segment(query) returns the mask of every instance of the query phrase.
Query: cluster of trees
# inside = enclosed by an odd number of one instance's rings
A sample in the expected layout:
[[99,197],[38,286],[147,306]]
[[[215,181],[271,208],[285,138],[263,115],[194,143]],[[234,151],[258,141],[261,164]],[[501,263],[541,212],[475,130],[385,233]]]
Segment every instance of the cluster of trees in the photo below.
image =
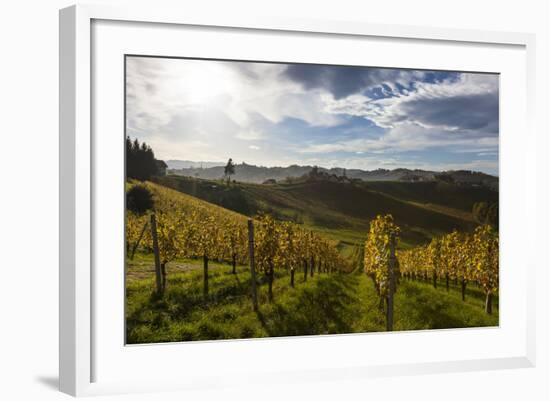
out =
[[[204,293],[208,294],[208,264],[211,259],[228,263],[236,274],[236,264],[249,264],[249,249],[247,219],[243,216],[158,185],[145,183],[154,196],[155,231],[157,239],[161,269],[165,276],[166,264],[179,257],[202,258],[204,274]],[[324,238],[291,222],[276,222],[270,214],[258,215],[254,221],[255,229],[254,242],[255,270],[264,274],[267,279],[269,300],[273,299],[273,283],[275,270],[283,270],[289,272],[291,286],[295,285],[295,272],[302,267],[304,274],[304,281],[315,273],[327,273],[349,269],[348,262],[339,253],[334,242]],[[137,213],[127,210],[126,229],[127,247],[130,257],[138,246],[150,251],[155,248],[150,214]]]
[[499,214],[499,210],[498,203],[478,202],[473,204],[472,210],[473,218],[477,223],[482,225],[486,224],[490,225],[498,230]]
[[468,283],[474,283],[484,290],[486,296],[485,309],[488,314],[492,313],[492,306],[493,296],[498,292],[499,274],[499,243],[498,232],[490,225],[486,224],[477,227],[472,234],[460,233],[454,231],[444,236],[432,239],[431,243],[425,246],[399,252],[398,256],[400,264],[401,275],[407,279],[431,281],[435,288],[442,279],[444,281],[446,289],[449,290],[449,282],[461,283],[462,299],[465,300],[465,291]]
[[167,167],[164,161],[155,159],[154,153],[150,146],[144,142],[140,144],[137,138],[132,141],[127,135],[126,140],[126,173],[127,179],[134,179],[142,181],[149,180],[151,176],[164,175]]

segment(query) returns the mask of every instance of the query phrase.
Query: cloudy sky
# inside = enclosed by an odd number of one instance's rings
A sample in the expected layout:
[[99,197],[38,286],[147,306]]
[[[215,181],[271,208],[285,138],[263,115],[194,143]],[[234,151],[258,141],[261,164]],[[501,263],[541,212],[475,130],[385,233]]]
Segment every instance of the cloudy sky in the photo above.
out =
[[281,64],[133,57],[127,57],[127,135],[151,145],[157,158],[225,162],[230,156],[235,162],[269,166],[285,166],[293,164],[366,169],[407,167],[435,170],[468,169],[498,175],[498,138],[499,126],[498,103],[498,75],[357,67],[296,64]]

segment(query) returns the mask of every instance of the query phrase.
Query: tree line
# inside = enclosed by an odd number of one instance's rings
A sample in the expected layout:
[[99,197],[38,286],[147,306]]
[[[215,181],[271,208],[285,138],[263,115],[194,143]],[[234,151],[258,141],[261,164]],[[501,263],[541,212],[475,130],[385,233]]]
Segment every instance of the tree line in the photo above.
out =
[[132,141],[128,135],[126,138],[126,175],[127,179],[134,179],[142,181],[148,180],[153,176],[163,175],[167,166],[164,161],[156,159],[152,148],[144,142],[140,144],[137,138]]

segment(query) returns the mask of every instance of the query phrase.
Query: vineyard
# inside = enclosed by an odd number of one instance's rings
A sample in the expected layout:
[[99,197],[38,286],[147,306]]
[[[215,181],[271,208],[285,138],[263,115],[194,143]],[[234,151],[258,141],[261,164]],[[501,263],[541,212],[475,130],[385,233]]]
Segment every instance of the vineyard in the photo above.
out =
[[[325,239],[311,231],[305,230],[291,222],[277,222],[269,215],[259,215],[255,221],[256,230],[254,238],[249,239],[249,226],[246,218],[213,205],[208,205],[188,197],[183,201],[181,194],[154,184],[148,184],[155,196],[155,214],[150,216],[144,215],[140,216],[131,212],[127,213],[127,250],[135,251],[139,244],[147,249],[154,251],[160,270],[160,279],[157,278],[157,294],[162,294],[166,281],[166,264],[179,257],[202,258],[204,270],[204,293],[208,294],[208,262],[213,260],[231,263],[234,273],[237,264],[249,263],[251,255],[255,255],[255,262],[254,270],[265,274],[269,282],[269,299],[273,298],[272,288],[275,268],[289,271],[293,283],[295,272],[299,266],[303,266],[304,278],[317,272],[329,273],[349,270],[347,263],[340,255],[334,242]],[[249,242],[255,244],[251,252]]]
[[437,288],[439,282],[444,279],[446,291],[450,290],[450,281],[460,282],[462,300],[465,301],[467,282],[472,282],[485,293],[485,313],[492,314],[493,297],[498,291],[499,274],[498,235],[489,225],[478,226],[472,235],[460,234],[455,231],[440,238],[433,238],[428,245],[397,253],[396,248],[400,230],[395,224],[391,215],[379,216],[371,222],[370,230],[364,251],[364,269],[366,274],[371,277],[380,300],[380,308],[386,307],[387,326],[390,331],[393,327],[393,299],[399,280],[422,280],[433,283],[433,287]]
[[[490,226],[480,226],[469,234],[456,231],[432,239],[429,244],[406,249],[399,249],[401,229],[390,215],[379,215],[370,222],[370,230],[363,235],[364,241],[352,256],[344,257],[340,250],[341,242],[303,224],[275,219],[270,213],[259,213],[251,218],[155,183],[145,182],[145,186],[154,196],[154,209],[145,213],[126,212],[127,284],[127,341],[132,343],[274,336],[436,328],[490,326],[498,325],[498,236]],[[137,184],[130,182],[128,188]]]
[[460,283],[462,300],[465,300],[467,284],[472,283],[483,290],[486,297],[485,310],[489,315],[492,311],[493,296],[498,293],[499,273],[499,242],[497,233],[488,225],[477,227],[472,235],[462,234],[455,231],[440,238],[434,238],[429,245],[402,252],[398,256],[401,266],[401,277],[410,280],[422,279],[426,281],[432,281],[435,289],[439,281],[444,280],[446,290],[449,291],[450,281],[456,284]]

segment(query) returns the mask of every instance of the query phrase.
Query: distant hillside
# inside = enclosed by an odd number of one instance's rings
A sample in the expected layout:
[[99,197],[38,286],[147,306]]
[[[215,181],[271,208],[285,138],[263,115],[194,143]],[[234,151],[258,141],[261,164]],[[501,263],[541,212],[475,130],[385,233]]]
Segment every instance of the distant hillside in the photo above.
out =
[[[235,174],[231,178],[239,182],[258,183],[262,183],[269,179],[274,179],[278,181],[283,180],[288,177],[299,177],[313,170],[311,166],[299,166],[295,165],[287,167],[265,167],[245,164],[243,163],[235,166]],[[213,180],[220,179],[224,174],[224,165],[207,168],[193,167],[189,168],[171,169],[168,172],[177,175]]]
[[173,170],[182,169],[205,168],[209,168],[217,166],[222,166],[226,164],[223,162],[198,161],[178,160],[167,160],[166,162],[168,169]]
[[[498,177],[478,172],[463,170],[440,172],[421,170],[414,170],[402,168],[392,170],[380,169],[369,171],[358,169],[330,168],[332,169],[318,168],[318,172],[323,172],[335,177],[340,177],[348,179],[357,179],[368,182],[379,181],[421,182],[432,181],[439,181],[461,185],[482,186],[498,191]],[[259,184],[270,180],[281,181],[303,177],[311,172],[316,167],[292,165],[287,167],[267,167],[251,165],[244,163],[235,166],[235,174],[231,177],[234,181]],[[208,167],[207,162],[168,161],[169,174],[212,180],[216,180],[222,178],[224,174],[224,163]]]
[[426,204],[433,204],[465,211],[471,213],[474,203],[481,202],[486,202],[490,204],[498,203],[500,193],[484,186],[475,186],[457,185],[441,181],[413,182],[401,182],[381,181],[366,183],[369,189],[403,200]]
[[[420,199],[422,191],[416,193],[407,187],[394,189],[392,193],[383,193],[381,187],[371,187],[370,183],[356,182],[342,182],[326,179],[314,179],[292,183],[264,184],[237,183],[229,185],[214,181],[181,177],[173,175],[154,179],[158,183],[234,211],[251,216],[259,212],[270,212],[277,218],[283,220],[291,220],[311,227],[333,238],[343,241],[343,246],[348,246],[362,242],[367,234],[370,220],[378,214],[391,213],[402,228],[402,246],[410,246],[428,242],[433,235],[449,232],[453,230],[468,231],[474,227],[472,220],[460,217],[470,212],[454,213],[438,208],[432,208],[428,205],[435,202],[439,197],[444,200],[447,192],[457,205],[463,200],[463,210],[470,209],[472,200],[485,200],[484,196],[493,191],[487,191],[473,197],[469,193],[470,188],[462,188],[447,184],[441,184],[436,196],[426,198],[422,205],[417,205],[410,201]],[[396,182],[397,187],[401,184],[409,184]]]

